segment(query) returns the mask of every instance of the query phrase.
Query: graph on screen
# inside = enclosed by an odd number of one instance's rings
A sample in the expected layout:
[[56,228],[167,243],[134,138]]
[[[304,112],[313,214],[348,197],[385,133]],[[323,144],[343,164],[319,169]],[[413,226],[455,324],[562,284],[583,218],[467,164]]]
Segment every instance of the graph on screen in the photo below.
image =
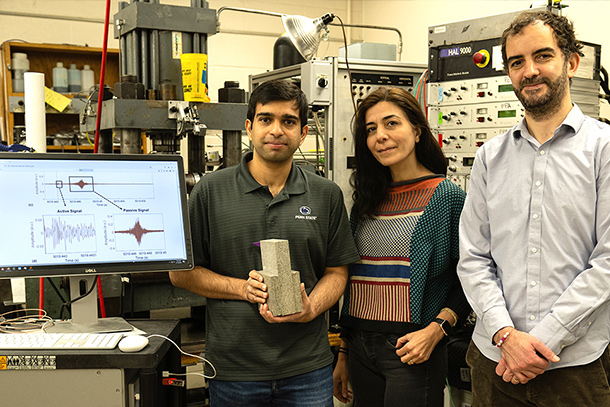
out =
[[53,201],[59,201],[65,204],[69,199],[102,199],[112,203],[115,200],[130,199],[134,198],[143,199],[154,199],[154,185],[151,178],[151,174],[147,173],[137,174],[129,174],[129,177],[135,180],[132,182],[127,182],[117,179],[117,174],[103,174],[96,176],[77,176],[66,174],[45,173],[37,177],[38,182],[37,189],[43,190],[45,199]]
[[44,239],[45,249],[47,253],[75,252],[96,252],[96,234],[94,218],[92,215],[77,215],[71,216],[43,216]]
[[[76,160],[39,160],[29,165],[22,160],[15,165],[4,164],[0,169],[0,183],[16,194],[10,197],[10,203],[21,207],[20,216],[10,219],[12,236],[0,250],[0,255],[10,252],[13,265],[26,264],[48,265],[105,262],[137,262],[167,258],[184,258],[184,224],[178,169],[176,162],[128,161],[109,162],[101,160],[80,161]],[[8,197],[0,195],[0,205],[9,201]]]
[[128,215],[118,215],[114,217],[115,231],[115,240],[117,243],[117,250],[131,250],[139,248],[156,249],[165,249],[163,222],[162,214],[150,214],[136,217]]

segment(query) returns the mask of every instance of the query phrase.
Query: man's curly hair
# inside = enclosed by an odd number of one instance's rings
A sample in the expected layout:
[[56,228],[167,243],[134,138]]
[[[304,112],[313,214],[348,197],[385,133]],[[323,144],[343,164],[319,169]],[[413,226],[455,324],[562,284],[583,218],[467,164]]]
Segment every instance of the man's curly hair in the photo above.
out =
[[566,61],[573,52],[582,57],[584,56],[582,50],[583,46],[581,42],[576,39],[573,23],[569,19],[564,16],[560,16],[547,11],[528,11],[520,14],[503,33],[501,37],[501,49],[505,72],[508,72],[508,67],[506,51],[506,43],[509,38],[518,34],[526,27],[539,21],[551,27],[559,48],[562,52]]

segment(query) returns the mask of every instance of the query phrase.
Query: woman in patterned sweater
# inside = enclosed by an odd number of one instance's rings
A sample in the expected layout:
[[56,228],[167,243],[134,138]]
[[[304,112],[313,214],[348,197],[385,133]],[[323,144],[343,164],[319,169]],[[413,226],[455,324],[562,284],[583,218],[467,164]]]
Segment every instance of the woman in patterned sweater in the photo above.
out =
[[447,359],[444,339],[460,317],[465,318],[469,309],[455,272],[458,256],[458,222],[465,195],[461,189],[446,179],[447,165],[443,154],[416,99],[408,92],[399,88],[380,88],[363,100],[359,106],[354,119],[356,169],[353,180],[355,188],[351,220],[361,260],[350,267],[350,278],[346,288],[340,322],[343,329],[340,351],[334,374],[336,397],[345,403],[353,397],[347,388],[348,370],[357,407],[442,406]]

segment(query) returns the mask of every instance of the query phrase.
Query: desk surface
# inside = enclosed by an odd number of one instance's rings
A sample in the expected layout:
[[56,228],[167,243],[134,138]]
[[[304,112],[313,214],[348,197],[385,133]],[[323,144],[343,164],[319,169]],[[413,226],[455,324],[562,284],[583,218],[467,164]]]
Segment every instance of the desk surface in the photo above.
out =
[[[120,351],[117,347],[111,350],[76,350],[72,349],[66,350],[62,349],[46,350],[0,350],[0,356],[54,356],[56,369],[73,369],[86,367],[90,369],[97,368],[146,369],[156,367],[172,345],[169,341],[158,337],[151,337],[149,341],[149,345],[139,352],[127,353]],[[159,320],[141,319],[139,320],[128,320],[128,322],[148,335],[153,334],[164,335],[180,345],[180,320]]]

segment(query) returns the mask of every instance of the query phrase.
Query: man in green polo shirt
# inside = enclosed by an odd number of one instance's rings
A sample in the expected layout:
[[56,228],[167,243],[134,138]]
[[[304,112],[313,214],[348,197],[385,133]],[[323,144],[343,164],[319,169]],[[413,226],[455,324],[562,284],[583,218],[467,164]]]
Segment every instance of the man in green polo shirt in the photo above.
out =
[[[190,195],[189,204],[196,267],[189,271],[170,273],[172,283],[206,297],[206,356],[216,368],[216,377],[210,381],[210,400],[213,407],[264,406],[333,407],[332,355],[328,341],[324,314],[341,296],[347,280],[347,264],[359,259],[349,228],[342,192],[335,183],[293,165],[293,155],[308,133],[306,97],[298,87],[286,80],[272,80],[259,85],[251,94],[245,126],[254,150],[243,157],[239,165],[206,175],[195,187]],[[272,315],[265,303],[268,294],[262,277],[256,270],[262,270],[260,248],[253,244],[265,239],[285,239],[289,241],[292,269],[299,271],[304,288],[302,292],[303,312],[279,317]]]

